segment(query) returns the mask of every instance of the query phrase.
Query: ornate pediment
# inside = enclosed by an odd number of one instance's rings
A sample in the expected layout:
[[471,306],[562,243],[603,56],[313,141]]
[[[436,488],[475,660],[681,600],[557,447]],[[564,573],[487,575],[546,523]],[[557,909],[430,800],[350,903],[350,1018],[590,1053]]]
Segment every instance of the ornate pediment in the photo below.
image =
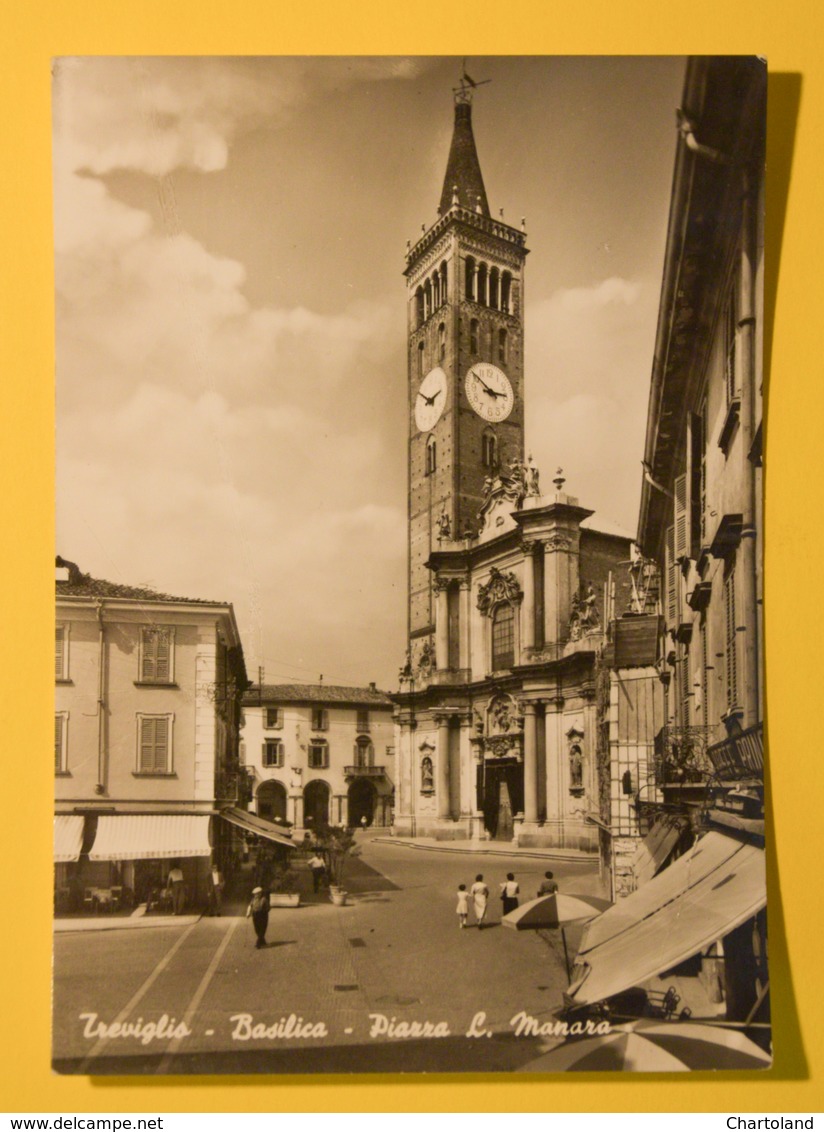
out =
[[487,614],[499,603],[505,601],[511,602],[520,600],[522,596],[522,591],[516,575],[512,572],[504,572],[493,566],[490,571],[489,581],[480,587],[478,592],[477,607],[483,614]]

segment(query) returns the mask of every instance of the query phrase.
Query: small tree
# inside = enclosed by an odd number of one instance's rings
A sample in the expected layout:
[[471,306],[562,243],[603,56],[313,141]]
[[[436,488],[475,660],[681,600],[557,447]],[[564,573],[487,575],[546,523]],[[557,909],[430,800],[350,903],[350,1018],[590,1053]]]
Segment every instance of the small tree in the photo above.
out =
[[330,884],[334,886],[342,887],[345,873],[349,860],[353,857],[358,855],[360,851],[355,845],[355,840],[352,830],[344,826],[325,826],[314,831],[319,846],[322,850],[327,862]]

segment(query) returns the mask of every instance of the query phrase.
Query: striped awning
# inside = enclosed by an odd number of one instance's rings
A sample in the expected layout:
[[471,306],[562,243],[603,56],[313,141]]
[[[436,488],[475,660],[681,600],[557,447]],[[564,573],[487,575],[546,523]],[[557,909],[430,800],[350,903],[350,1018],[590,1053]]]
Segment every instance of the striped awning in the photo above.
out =
[[265,819],[257,815],[248,813],[232,807],[221,810],[220,816],[232,824],[249,832],[294,850],[295,846],[290,838],[286,836],[282,829]]
[[55,863],[64,863],[78,860],[82,847],[84,828],[84,818],[80,815],[54,815],[54,831],[53,842]]
[[210,855],[209,828],[209,815],[140,815],[100,815],[94,844],[89,856],[91,860],[125,860],[163,858],[206,857]]

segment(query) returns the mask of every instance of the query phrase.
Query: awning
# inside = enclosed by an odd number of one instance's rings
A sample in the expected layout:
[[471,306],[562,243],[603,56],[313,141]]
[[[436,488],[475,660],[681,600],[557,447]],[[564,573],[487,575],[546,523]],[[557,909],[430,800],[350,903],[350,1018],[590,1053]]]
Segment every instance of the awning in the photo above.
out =
[[91,860],[125,860],[149,858],[177,858],[210,856],[209,815],[134,815],[100,815],[94,844],[89,856]]
[[82,846],[84,827],[84,818],[80,815],[55,815],[54,820],[54,835],[53,839],[54,851],[54,862],[61,863],[75,861],[79,858]]
[[764,850],[711,831],[684,855],[642,887],[586,926],[568,994],[574,1003],[583,1005],[600,1001],[647,980],[697,954],[759,912],[766,905],[766,884]]
[[632,861],[633,872],[638,886],[645,884],[662,869],[688,822],[687,818],[680,816],[663,815],[658,818],[650,831],[639,847]]
[[220,811],[220,816],[236,826],[256,835],[293,849],[295,848],[294,842],[282,832],[280,828],[273,823],[256,815],[234,808],[228,808]]

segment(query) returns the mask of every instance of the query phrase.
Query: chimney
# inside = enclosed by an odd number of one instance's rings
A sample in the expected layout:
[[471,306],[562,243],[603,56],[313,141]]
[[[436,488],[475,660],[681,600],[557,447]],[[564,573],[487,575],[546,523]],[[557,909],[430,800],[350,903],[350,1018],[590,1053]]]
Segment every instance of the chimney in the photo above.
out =
[[377,691],[376,683],[374,682],[370,682],[369,685],[369,689],[372,693]]

